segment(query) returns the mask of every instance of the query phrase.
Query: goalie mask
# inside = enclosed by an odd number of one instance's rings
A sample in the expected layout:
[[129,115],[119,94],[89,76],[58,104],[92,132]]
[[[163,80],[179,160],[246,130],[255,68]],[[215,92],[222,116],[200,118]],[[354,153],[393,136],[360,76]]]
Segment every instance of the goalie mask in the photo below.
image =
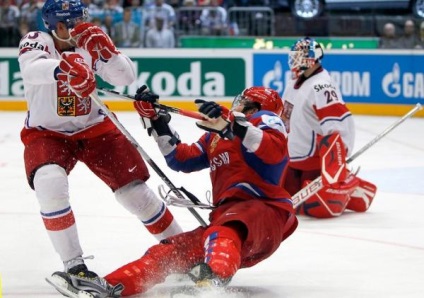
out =
[[262,87],[251,87],[246,89],[240,94],[236,96],[233,102],[232,106],[232,110],[241,105],[243,105],[242,113],[245,113],[250,110],[254,108],[261,110],[265,110],[273,112],[279,116],[283,110],[283,102],[277,91],[270,88]]
[[68,29],[72,29],[76,23],[81,22],[85,22],[88,17],[88,10],[86,6],[79,0],[46,0],[42,8],[42,17],[45,27],[50,31],[54,31],[58,22],[64,23]]
[[295,79],[299,78],[306,70],[314,66],[318,62],[320,62],[324,55],[322,48],[318,42],[313,39],[307,37],[299,40],[291,47],[288,57],[288,61],[289,67],[292,73],[292,78]]

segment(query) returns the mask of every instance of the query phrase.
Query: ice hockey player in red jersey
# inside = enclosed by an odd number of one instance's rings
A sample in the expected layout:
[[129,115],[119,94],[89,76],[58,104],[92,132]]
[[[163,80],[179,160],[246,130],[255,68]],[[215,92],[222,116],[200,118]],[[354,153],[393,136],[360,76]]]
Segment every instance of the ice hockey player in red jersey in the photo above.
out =
[[281,187],[282,177],[288,162],[286,131],[278,114],[282,111],[282,101],[277,92],[271,89],[262,87],[251,87],[235,98],[231,111],[211,101],[196,100],[200,111],[208,120],[197,122],[197,126],[207,131],[198,141],[192,144],[182,144],[178,135],[168,124],[167,117],[158,116],[152,104],[158,97],[142,87],[136,95],[135,107],[148,128],[148,132],[154,137],[169,166],[176,171],[191,172],[209,168],[212,185],[213,201],[214,208],[209,216],[210,224],[167,239],[152,247],[139,259],[125,265],[104,277],[112,285],[123,285],[124,289],[121,295],[126,296],[144,292],[156,284],[163,282],[168,274],[175,273],[187,273],[198,284],[226,285],[240,268],[251,267],[272,255],[284,240],[292,234],[298,225],[289,194]]
[[64,272],[54,272],[51,278],[52,282],[57,281],[63,286],[65,295],[74,295],[80,287],[92,282],[104,285],[103,281],[85,265],[83,254],[78,235],[75,217],[70,204],[68,185],[68,175],[78,161],[85,163],[92,172],[111,188],[118,202],[141,221],[150,233],[159,240],[183,232],[165,205],[145,183],[149,176],[148,170],[139,153],[89,96],[96,88],[95,74],[113,85],[130,85],[136,78],[134,66],[130,59],[116,48],[110,38],[98,27],[84,21],[88,16],[87,9],[81,0],[46,0],[42,9],[42,17],[48,32],[33,31],[25,35],[20,42],[18,59],[24,86],[25,95],[28,105],[28,111],[21,137],[25,146],[24,157],[26,172],[29,184],[34,191],[40,206],[40,214],[54,248],[64,263]]
[[282,116],[288,132],[288,143],[290,162],[285,179],[285,187],[292,196],[308,183],[321,175],[323,179],[323,188],[297,208],[297,213],[319,218],[324,218],[340,216],[346,209],[364,213],[370,206],[376,193],[375,185],[356,176],[347,169],[345,161],[347,155],[352,154],[354,143],[355,133],[354,120],[343,99],[338,87],[333,81],[328,72],[322,67],[321,62],[324,56],[323,49],[316,40],[307,37],[299,40],[292,46],[289,55],[289,64],[292,74],[292,78],[285,88],[282,98],[284,102],[284,109]]

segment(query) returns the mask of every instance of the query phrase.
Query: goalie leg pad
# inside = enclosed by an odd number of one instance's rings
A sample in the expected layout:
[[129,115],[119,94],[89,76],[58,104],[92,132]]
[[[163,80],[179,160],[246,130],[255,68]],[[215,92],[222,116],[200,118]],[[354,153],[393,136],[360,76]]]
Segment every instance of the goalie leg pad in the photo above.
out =
[[[351,175],[342,183],[338,184],[337,188],[329,186],[325,186],[319,191],[304,203],[299,206],[296,210],[297,214],[310,216],[317,218],[331,218],[340,216],[345,210],[349,202],[351,193],[352,194],[359,184],[359,180],[355,175]],[[311,181],[305,181],[304,186],[310,182]]]
[[359,180],[359,184],[351,195],[350,200],[347,206],[347,209],[357,212],[364,212],[368,210],[375,196],[377,188],[376,185],[364,180],[357,178]]
[[337,183],[342,182],[347,179],[348,173],[345,160],[346,158],[346,150],[343,141],[338,133],[334,133],[323,137],[321,136],[316,137],[319,144],[319,153],[321,165],[321,171],[322,181],[324,185],[329,185]]

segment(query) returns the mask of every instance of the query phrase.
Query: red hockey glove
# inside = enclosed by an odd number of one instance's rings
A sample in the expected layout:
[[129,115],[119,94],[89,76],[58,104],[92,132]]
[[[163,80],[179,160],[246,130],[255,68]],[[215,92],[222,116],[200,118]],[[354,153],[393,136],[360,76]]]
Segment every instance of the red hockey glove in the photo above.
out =
[[66,75],[65,79],[68,83],[70,88],[78,95],[81,97],[87,97],[94,91],[96,87],[96,83],[94,75],[90,68],[84,60],[82,56],[76,53],[62,53],[62,59],[59,65],[59,67],[63,74],[58,74],[59,79],[62,76]]
[[195,103],[199,108],[199,112],[204,115],[207,120],[198,121],[196,124],[201,129],[219,134],[222,138],[233,139],[234,136],[231,127],[232,122],[234,119],[234,114],[225,107],[218,104],[212,101],[207,101],[200,99],[196,99]]
[[154,106],[154,102],[155,104],[159,98],[159,96],[150,91],[146,85],[142,85],[137,91],[135,96],[134,97],[135,100],[133,104],[135,108],[141,117],[143,117],[151,119],[157,119],[158,115],[157,111]]
[[152,103],[140,101],[134,101],[133,103],[134,107],[137,111],[140,116],[143,117],[151,119],[157,119],[158,117],[158,115]]
[[90,23],[81,23],[71,30],[70,33],[72,37],[75,41],[78,47],[82,48],[88,51],[94,60],[100,59],[104,61],[108,61],[115,54],[119,54],[119,53],[110,37],[97,26]]

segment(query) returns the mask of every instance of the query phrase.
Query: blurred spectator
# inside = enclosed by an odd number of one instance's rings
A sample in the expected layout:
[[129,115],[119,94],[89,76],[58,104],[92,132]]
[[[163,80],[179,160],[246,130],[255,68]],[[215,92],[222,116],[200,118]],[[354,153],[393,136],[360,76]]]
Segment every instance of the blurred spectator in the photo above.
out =
[[154,27],[149,29],[146,34],[145,43],[145,48],[175,48],[175,37],[173,31],[165,26],[165,20],[163,16],[157,15],[154,21]]
[[380,36],[379,44],[379,48],[384,49],[398,49],[402,48],[402,46],[399,39],[396,35],[396,29],[394,24],[392,23],[386,23],[383,28],[383,32],[381,38]]
[[168,27],[169,28],[173,28],[175,24],[176,18],[176,16],[174,8],[170,5],[164,2],[164,0],[155,0],[153,5],[146,7],[147,12],[146,19],[146,26],[153,28],[156,17],[156,16],[160,15],[162,19],[163,17],[164,22],[164,26]]
[[261,11],[256,11],[251,14],[251,19],[250,26],[249,35],[258,36],[269,36],[272,34],[274,23],[273,25],[271,17],[267,12]]
[[21,25],[23,21],[24,22],[25,22],[29,29],[29,31],[38,31],[39,29],[38,17],[40,16],[41,12],[41,7],[43,6],[43,2],[42,2],[38,0],[29,0],[29,2],[23,4],[21,8]]
[[182,2],[184,1],[178,0],[167,0],[166,2],[172,7],[175,9],[173,10],[177,9],[182,6]]
[[196,35],[200,34],[201,24],[200,18],[201,10],[196,10],[191,8],[196,8],[196,0],[184,0],[183,5],[180,9],[178,15],[178,19],[179,21],[178,26],[180,33],[188,35]]
[[424,47],[424,21],[422,21],[420,25],[420,28],[418,36],[418,43],[416,47],[418,49],[423,49]]
[[131,12],[132,12],[131,16],[131,20],[135,23],[140,27],[140,31],[144,29],[143,20],[143,16],[144,12],[143,11],[143,7],[140,0],[129,0],[126,2],[130,2],[130,3],[127,7],[131,8]]
[[407,49],[412,49],[416,48],[419,43],[419,40],[417,34],[416,35],[415,25],[414,21],[410,19],[407,19],[404,24],[404,32],[403,34],[400,38],[400,42],[402,46],[402,48]]
[[104,17],[103,24],[105,30],[102,30],[107,33],[110,37],[114,35],[114,28],[113,19],[111,15],[107,15]]
[[104,8],[104,14],[106,19],[106,16],[110,16],[112,20],[112,25],[114,25],[119,22],[123,21],[123,7],[120,5],[119,0],[106,0],[106,1],[103,8]]
[[29,32],[34,30],[29,30],[29,26],[27,22],[25,20],[21,20],[19,26],[20,39],[21,38],[23,37]]
[[19,43],[20,39],[20,35],[18,21],[20,16],[20,12],[17,6],[12,4],[10,0],[0,0],[1,5],[0,8],[0,47],[17,47]]
[[227,31],[227,13],[226,9],[220,6],[218,0],[210,0],[209,5],[203,9],[200,17],[202,28],[203,34],[208,35],[215,35],[217,36],[222,35],[226,35]]
[[132,21],[132,8],[128,7],[124,9],[123,17],[123,21],[116,23],[113,34],[112,39],[117,47],[136,48],[141,47],[142,43],[140,31],[141,30],[140,26]]
[[104,12],[102,8],[101,10],[101,7],[96,4],[95,4],[93,0],[82,0],[83,3],[87,6],[89,15],[88,21],[92,23],[94,18],[98,18],[102,20],[104,19]]
[[107,33],[108,31],[108,30],[104,24],[101,18],[97,17],[95,17],[91,19],[91,23],[101,28],[102,30],[103,31]]

